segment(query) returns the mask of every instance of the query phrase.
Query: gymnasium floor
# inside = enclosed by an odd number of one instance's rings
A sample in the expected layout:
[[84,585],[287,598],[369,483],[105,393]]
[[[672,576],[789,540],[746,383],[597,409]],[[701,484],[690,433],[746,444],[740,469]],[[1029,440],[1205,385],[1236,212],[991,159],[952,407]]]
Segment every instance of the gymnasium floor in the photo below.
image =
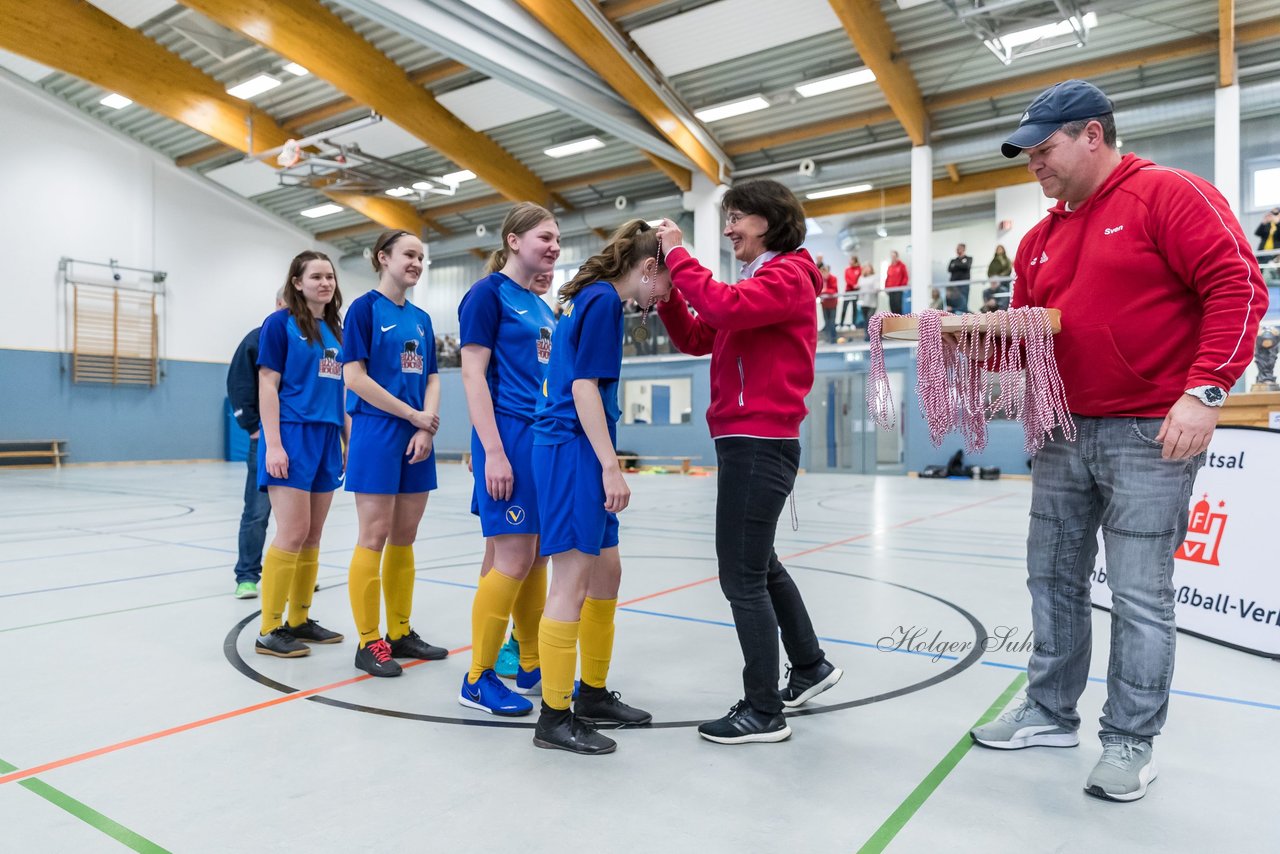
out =
[[[482,544],[468,507],[469,477],[460,465],[444,465],[418,539],[415,626],[426,639],[455,650],[450,660],[410,667],[400,679],[372,680],[352,668],[353,643],[315,648],[308,659],[280,660],[251,653],[258,603],[230,596],[244,467],[231,463],[0,472],[0,851],[349,852],[377,851],[816,852],[1262,851],[1280,839],[1274,771],[1280,761],[1280,664],[1182,636],[1168,726],[1156,745],[1160,777],[1143,801],[1125,806],[1087,798],[1081,787],[1099,752],[1094,725],[1103,701],[1108,615],[1096,611],[1094,677],[1081,703],[1086,725],[1079,749],[1002,752],[969,747],[968,728],[1010,701],[1024,679],[1025,651],[975,648],[973,639],[1015,631],[1010,645],[1025,640],[1030,628],[1022,557],[1029,484],[803,474],[797,484],[798,533],[783,518],[777,547],[803,589],[829,657],[847,670],[843,681],[792,723],[795,735],[786,744],[725,747],[699,740],[691,725],[722,713],[741,695],[739,650],[713,573],[713,477],[632,476],[633,504],[623,515],[624,582],[611,687],[655,713],[655,727],[617,733],[617,754],[590,758],[532,748],[529,719],[505,726],[458,706],[455,697],[469,658],[469,612]],[[353,637],[344,578],[356,531],[352,499],[339,492],[327,524],[314,617]],[[904,631],[955,644],[943,655],[889,649]]]

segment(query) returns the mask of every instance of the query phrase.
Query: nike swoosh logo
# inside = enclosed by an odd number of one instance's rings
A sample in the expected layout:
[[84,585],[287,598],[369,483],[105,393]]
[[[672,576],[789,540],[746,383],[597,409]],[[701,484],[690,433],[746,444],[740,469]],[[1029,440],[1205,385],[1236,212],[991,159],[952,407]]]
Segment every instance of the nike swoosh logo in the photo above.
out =
[[393,324],[389,326],[385,326],[381,327],[381,332],[386,332],[396,327],[397,324]]
[[516,313],[520,315],[528,314],[528,310],[517,310]]

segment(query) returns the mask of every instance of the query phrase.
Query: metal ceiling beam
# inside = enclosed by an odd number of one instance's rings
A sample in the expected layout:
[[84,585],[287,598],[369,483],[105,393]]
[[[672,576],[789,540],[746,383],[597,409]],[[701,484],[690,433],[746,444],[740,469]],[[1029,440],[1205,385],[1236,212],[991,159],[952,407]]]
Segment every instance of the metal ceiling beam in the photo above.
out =
[[875,73],[877,82],[894,113],[914,145],[924,145],[928,142],[929,119],[919,87],[882,10],[879,0],[829,0],[864,64]]
[[436,101],[430,93],[410,80],[405,72],[317,0],[273,0],[269,4],[249,0],[184,0],[185,4],[217,22],[308,68],[312,73],[391,120],[458,165],[475,172],[478,178],[513,200],[547,201],[550,196],[539,177],[487,136],[473,130]]
[[[343,97],[298,114],[283,117],[280,121],[295,137],[305,135],[309,125],[337,117],[364,106],[350,97]],[[409,79],[416,84],[427,87],[433,83],[468,70],[465,66],[451,60],[446,60],[409,72]],[[175,158],[175,164],[182,168],[192,167],[230,153],[231,149],[220,144],[203,148]]]
[[227,94],[222,84],[139,32],[128,27],[88,3],[71,0],[49,0],[34,4],[25,0],[0,0],[0,47],[29,58],[122,95],[147,108],[208,135],[241,152],[264,151],[282,145],[291,135],[270,117],[247,102]]
[[1229,87],[1235,83],[1235,65],[1236,61],[1235,50],[1235,0],[1219,0],[1219,35],[1218,44],[1219,64],[1218,83],[1219,87]]
[[616,29],[593,0],[578,0],[570,4],[562,0],[515,0],[518,4],[553,34],[596,73],[712,181],[718,183],[726,179],[730,163],[728,157],[683,105],[667,92],[651,71],[637,59]]
[[[935,199],[986,191],[1035,181],[1034,177],[1023,164],[996,170],[965,175],[954,181],[949,177],[938,179],[933,182],[933,195]],[[810,201],[804,204],[805,214],[811,218],[878,209],[882,206],[892,206],[909,204],[911,199],[910,184],[885,188],[882,202],[880,194],[870,191],[861,194]]]
[[504,0],[334,0],[340,4],[476,70],[540,100],[570,116],[672,162],[691,166],[684,154],[659,134],[631,107],[524,10]]

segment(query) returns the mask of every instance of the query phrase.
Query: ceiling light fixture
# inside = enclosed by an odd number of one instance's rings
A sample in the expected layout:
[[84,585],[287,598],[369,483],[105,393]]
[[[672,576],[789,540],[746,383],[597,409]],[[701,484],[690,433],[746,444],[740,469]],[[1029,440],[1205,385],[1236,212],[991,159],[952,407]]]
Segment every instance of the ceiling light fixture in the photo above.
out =
[[758,95],[710,107],[695,111],[695,115],[701,122],[710,123],[769,108],[770,104],[763,96]]
[[327,203],[318,206],[300,211],[298,215],[309,218],[316,218],[331,215],[342,211],[344,207],[331,203]]
[[295,62],[289,62],[283,66],[283,70],[297,77],[301,77],[309,75],[309,70],[303,66]]
[[857,70],[803,83],[794,87],[796,92],[806,98],[854,87],[872,82],[876,79],[873,71],[867,68]]
[[553,158],[560,158],[598,149],[606,146],[598,137],[592,136],[587,138],[574,141],[551,147],[544,150],[544,154]]
[[440,176],[444,183],[456,186],[461,183],[476,178],[476,174],[470,170],[461,170]]
[[873,185],[869,183],[860,184],[828,189],[807,193],[806,198],[810,200],[815,200],[858,193],[864,192],[873,188]]
[[414,194],[414,190],[403,186],[399,186],[385,191],[385,194],[397,198]]
[[1074,15],[1062,21],[1018,30],[1005,34],[996,34],[991,38],[985,39],[983,43],[1004,65],[1010,65],[1014,59],[1057,48],[1085,44],[1089,31],[1098,25],[1097,13],[1089,12],[1081,16]]
[[112,93],[100,99],[99,104],[118,110],[133,104],[132,100],[116,93]]
[[280,80],[265,74],[260,74],[233,86],[227,87],[226,92],[235,97],[247,100],[282,85]]

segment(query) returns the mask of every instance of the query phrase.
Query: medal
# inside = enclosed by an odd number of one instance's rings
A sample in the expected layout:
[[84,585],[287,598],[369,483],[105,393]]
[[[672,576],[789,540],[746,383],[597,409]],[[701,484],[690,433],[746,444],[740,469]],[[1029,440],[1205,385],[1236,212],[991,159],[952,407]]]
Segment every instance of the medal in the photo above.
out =
[[646,326],[642,325],[635,328],[632,332],[632,339],[637,342],[644,343],[649,337],[649,332]]

